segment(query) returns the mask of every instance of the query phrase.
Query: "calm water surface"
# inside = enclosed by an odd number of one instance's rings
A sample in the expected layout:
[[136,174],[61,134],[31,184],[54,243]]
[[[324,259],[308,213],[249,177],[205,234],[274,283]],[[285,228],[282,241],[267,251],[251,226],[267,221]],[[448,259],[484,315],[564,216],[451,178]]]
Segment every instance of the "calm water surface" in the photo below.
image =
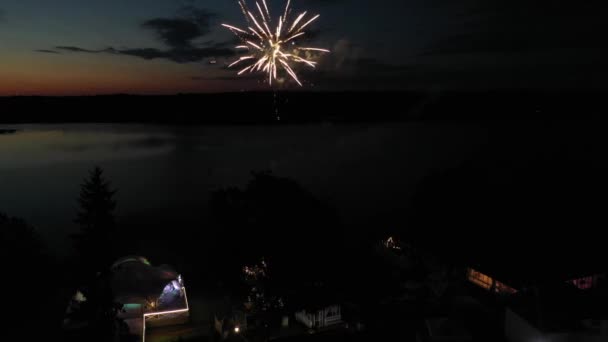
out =
[[79,185],[92,167],[98,165],[105,169],[107,177],[117,189],[117,214],[121,220],[138,219],[153,220],[156,215],[177,215],[191,217],[204,214],[210,191],[225,186],[243,186],[250,177],[250,171],[271,170],[277,175],[295,179],[318,196],[338,209],[344,222],[351,223],[396,207],[402,207],[410,200],[416,184],[430,169],[456,167],[488,141],[488,129],[478,124],[400,123],[344,125],[322,124],[291,126],[221,126],[179,127],[140,125],[74,124],[52,125],[18,125],[9,127],[21,129],[17,134],[0,135],[0,211],[24,218],[38,229],[56,250],[66,249],[66,236],[75,229],[72,220],[75,214]]

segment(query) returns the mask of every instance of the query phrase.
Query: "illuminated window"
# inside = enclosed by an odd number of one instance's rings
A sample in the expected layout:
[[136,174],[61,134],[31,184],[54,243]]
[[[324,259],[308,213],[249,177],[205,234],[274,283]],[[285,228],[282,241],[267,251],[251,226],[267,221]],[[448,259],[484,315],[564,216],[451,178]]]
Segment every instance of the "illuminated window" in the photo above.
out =
[[491,290],[497,293],[504,294],[512,294],[517,292],[517,290],[486,275],[473,269],[469,269],[468,274],[468,280],[477,285],[487,290]]
[[595,287],[597,282],[598,276],[596,275],[591,275],[593,276],[588,276],[567,281],[572,284],[578,288],[582,290],[585,290],[590,289]]
[[492,288],[493,280],[492,278],[484,274],[473,269],[469,269],[468,276],[469,281],[487,290],[489,290]]
[[513,294],[517,292],[518,291],[498,281],[496,281],[494,285],[495,285],[495,292],[499,293],[508,294]]

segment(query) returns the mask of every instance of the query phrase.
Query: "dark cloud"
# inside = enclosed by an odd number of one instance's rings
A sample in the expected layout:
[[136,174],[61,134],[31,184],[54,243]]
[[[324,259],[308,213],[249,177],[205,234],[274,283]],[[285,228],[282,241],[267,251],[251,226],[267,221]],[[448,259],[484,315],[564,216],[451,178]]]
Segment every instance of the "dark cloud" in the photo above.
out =
[[423,55],[469,54],[487,53],[492,54],[546,51],[556,49],[605,49],[605,40],[603,32],[608,31],[608,23],[605,19],[608,14],[603,1],[591,0],[575,4],[565,2],[546,0],[529,1],[525,0],[499,0],[493,1],[467,0],[468,14],[452,23],[453,27],[447,29],[455,34],[431,43]]
[[[390,64],[374,58],[345,59],[339,68],[332,68],[320,69],[296,68],[296,72],[305,83],[310,84],[324,84],[324,86],[337,86],[350,89],[364,88],[372,84],[397,88],[402,85],[404,75],[417,72],[414,66],[406,65]],[[224,71],[220,76],[197,76],[191,77],[191,81],[222,81],[265,80],[259,73],[248,73],[238,77],[235,73],[238,69],[228,69],[225,64],[222,68]],[[291,79],[286,74],[282,74],[287,79]]]
[[327,5],[341,3],[345,1],[343,0],[307,0],[306,3],[311,4],[318,4]]
[[[358,46],[346,40],[342,40],[329,47],[332,53],[328,54],[313,53],[312,59],[319,62],[319,67],[313,70],[297,63],[294,67],[301,79],[310,84],[324,84],[349,88],[364,88],[372,84],[387,85],[393,88],[401,86],[404,78],[415,72],[417,67],[413,65],[400,63],[391,63],[378,58],[360,56],[360,50]],[[241,77],[234,74],[240,69],[229,69],[226,64],[219,66],[224,71],[218,76],[197,76],[190,78],[194,81],[207,81],[216,80],[229,81],[255,79],[260,80],[265,78],[259,74],[248,74]],[[284,78],[290,78],[283,73]]]
[[370,74],[385,73],[393,73],[407,71],[411,70],[413,66],[405,65],[400,65],[390,64],[386,63],[374,58],[360,58],[356,59],[348,59],[344,62],[345,68],[353,68],[355,72],[362,72]]
[[[299,41],[308,43],[310,42],[314,42],[318,41],[320,37],[322,37],[322,32],[320,30],[316,29],[310,29],[305,31],[305,35],[300,38]],[[327,35],[328,30],[325,30],[323,33]]]
[[59,52],[58,51],[42,49],[38,49],[40,50],[33,50],[36,52],[44,53],[55,54],[59,54]]
[[180,10],[181,17],[171,18],[156,18],[145,21],[142,25],[143,28],[153,30],[161,41],[165,43],[166,45],[175,49],[182,49],[192,47],[192,41],[209,33],[210,32],[211,22],[215,15],[209,11],[188,6]]
[[[72,46],[57,46],[55,49],[67,52],[76,53],[105,53],[110,54],[131,56],[141,58],[146,60],[159,59],[165,59],[180,63],[197,62],[209,58],[222,57],[234,55],[232,49],[218,47],[226,44],[215,43],[208,47],[188,47],[180,49],[161,50],[156,48],[136,48],[118,49],[111,47],[105,49],[93,50]],[[50,50],[35,50],[36,52],[47,53],[59,53],[61,52]]]
[[160,58],[165,58],[169,59],[169,51],[162,51],[158,49],[154,48],[133,48],[131,49],[127,49],[119,51],[118,53],[130,56],[138,57],[143,59],[150,60]]
[[260,79],[259,75],[251,74],[247,74],[249,75],[237,76],[239,75],[227,76],[219,76],[215,77],[203,76],[197,76],[191,77],[192,82],[193,81],[232,81],[253,80],[258,80]]
[[94,53],[103,52],[103,50],[91,50],[78,47],[74,46],[56,46],[55,49],[64,51],[69,52],[75,52],[90,53]]
[[583,84],[591,89],[602,87],[605,77],[598,77],[600,73],[607,74],[608,68],[595,65],[582,65],[575,68],[561,68],[557,71],[552,65],[533,64],[510,68],[498,68],[493,65],[483,65],[472,68],[454,68],[449,66],[443,67],[435,65],[395,65],[399,72],[368,72],[360,68],[353,72],[325,71],[316,71],[302,73],[302,78],[320,87],[331,89],[454,89],[485,90],[493,88],[512,89],[566,89]]
[[167,46],[175,46],[182,47],[191,45],[191,40],[202,35],[199,26],[189,21],[181,19],[171,19],[157,18],[146,21],[142,26],[142,27],[155,30],[160,40],[162,40]]
[[[179,63],[199,62],[209,58],[233,56],[232,41],[222,42],[208,41],[196,45],[196,40],[205,36],[210,32],[212,21],[216,15],[206,10],[190,6],[184,6],[178,12],[175,18],[153,18],[142,23],[142,28],[153,31],[159,40],[166,45],[168,49],[148,48],[123,48],[119,49],[112,47],[96,50],[89,49],[76,46],[56,46],[56,50],[75,53],[104,53],[137,57],[147,60],[158,59],[164,59]],[[53,53],[52,50],[37,50],[38,52]]]
[[156,136],[146,136],[148,137],[136,138],[125,141],[122,141],[109,144],[103,143],[92,143],[70,144],[60,143],[52,144],[51,147],[55,149],[67,152],[74,152],[78,153],[89,152],[95,150],[110,150],[114,151],[140,149],[157,149],[175,145],[175,138]]
[[197,62],[209,58],[230,56],[234,54],[233,49],[210,47],[204,47],[200,48],[196,47],[188,47],[180,49],[162,50],[152,48],[117,50],[117,53],[124,55],[139,57],[147,60],[160,58],[163,59],[167,59],[177,63],[182,63]]
[[209,41],[205,43],[205,45],[216,48],[231,48],[236,45],[235,44],[235,43],[238,44],[241,42],[237,40],[228,40],[230,41],[219,42]]
[[403,87],[403,80],[413,73],[417,72],[416,67],[411,65],[393,64],[385,62],[375,58],[364,57],[360,58],[347,58],[343,60],[338,64],[331,60],[327,62],[334,67],[313,70],[305,69],[299,71],[302,76],[302,78],[313,84],[321,84],[325,87],[333,87],[349,89],[369,88],[372,84],[376,87],[394,89]]

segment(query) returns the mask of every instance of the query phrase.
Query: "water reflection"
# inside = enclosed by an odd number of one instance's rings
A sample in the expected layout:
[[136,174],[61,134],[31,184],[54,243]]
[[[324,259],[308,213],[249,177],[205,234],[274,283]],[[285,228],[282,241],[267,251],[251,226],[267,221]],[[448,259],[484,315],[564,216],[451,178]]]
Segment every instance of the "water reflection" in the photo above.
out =
[[149,134],[141,132],[129,132],[113,131],[108,125],[109,130],[99,130],[91,131],[83,127],[76,127],[65,129],[37,127],[23,127],[17,132],[13,134],[0,136],[0,169],[29,167],[64,162],[84,162],[89,161],[93,163],[124,159],[134,159],[168,153],[174,148],[174,137],[169,134]]
[[251,171],[271,170],[278,175],[296,180],[318,197],[337,207],[345,222],[357,222],[361,216],[370,215],[406,205],[410,199],[417,183],[430,169],[454,167],[471,156],[478,147],[487,141],[488,129],[475,124],[451,125],[413,123],[357,125],[237,126],[215,126],[181,127],[143,125],[18,125],[19,133],[0,136],[0,210],[15,216],[24,217],[58,248],[68,248],[66,235],[75,229],[73,222],[79,185],[92,167],[98,165],[104,168],[107,177],[117,189],[117,214],[120,222],[155,223],[162,219],[174,225],[174,218],[198,220],[205,215],[210,192],[221,187],[243,185],[249,180]]

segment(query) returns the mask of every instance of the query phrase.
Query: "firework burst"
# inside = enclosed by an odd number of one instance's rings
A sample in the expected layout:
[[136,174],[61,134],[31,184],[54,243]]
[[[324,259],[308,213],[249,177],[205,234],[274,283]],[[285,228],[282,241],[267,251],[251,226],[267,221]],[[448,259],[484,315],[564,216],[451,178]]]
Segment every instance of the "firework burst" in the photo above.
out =
[[246,29],[241,28],[226,24],[221,25],[232,32],[243,42],[235,48],[248,52],[229,65],[229,67],[240,65],[244,67],[237,73],[240,75],[247,73],[262,72],[266,74],[270,85],[275,80],[282,69],[302,87],[302,84],[294,70],[294,64],[303,64],[314,69],[317,63],[309,59],[313,53],[329,53],[329,50],[313,47],[299,47],[296,43],[298,39],[306,34],[305,28],[318,19],[319,15],[307,17],[308,12],[304,12],[295,17],[292,22],[289,18],[291,13],[290,0],[288,0],[283,15],[273,19],[265,0],[255,1],[257,12],[250,10],[245,0],[237,0],[248,25]]

